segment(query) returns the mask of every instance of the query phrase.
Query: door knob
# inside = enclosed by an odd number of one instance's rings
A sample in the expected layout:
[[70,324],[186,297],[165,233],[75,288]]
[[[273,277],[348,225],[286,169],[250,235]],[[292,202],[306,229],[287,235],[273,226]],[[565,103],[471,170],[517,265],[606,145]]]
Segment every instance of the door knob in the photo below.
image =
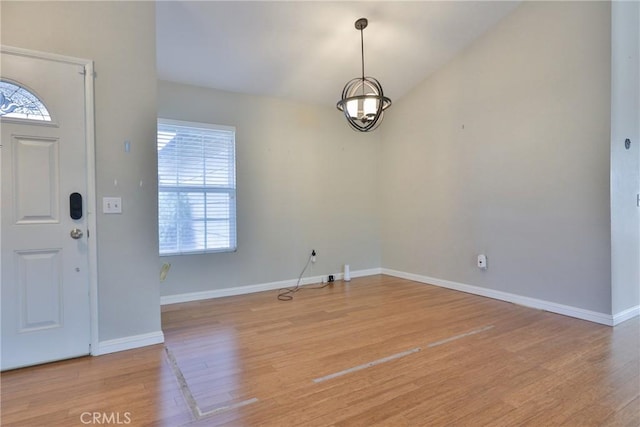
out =
[[70,235],[73,239],[80,239],[83,235],[83,231],[77,228],[75,228],[71,230]]

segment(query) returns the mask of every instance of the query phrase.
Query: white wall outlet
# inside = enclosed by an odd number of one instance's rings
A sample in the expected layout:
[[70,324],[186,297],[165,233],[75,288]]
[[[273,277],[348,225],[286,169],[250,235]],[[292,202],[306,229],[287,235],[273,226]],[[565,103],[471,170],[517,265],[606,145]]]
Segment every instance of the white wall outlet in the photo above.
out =
[[103,197],[103,213],[108,214],[122,214],[122,201],[121,197]]
[[479,269],[485,270],[488,268],[487,263],[487,259],[486,255],[482,254],[479,254],[477,258],[477,265]]

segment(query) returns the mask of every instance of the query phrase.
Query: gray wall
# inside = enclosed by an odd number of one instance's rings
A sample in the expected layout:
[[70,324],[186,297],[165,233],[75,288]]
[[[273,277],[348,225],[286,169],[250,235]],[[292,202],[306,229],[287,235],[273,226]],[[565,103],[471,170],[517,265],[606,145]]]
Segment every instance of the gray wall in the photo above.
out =
[[158,93],[158,116],[164,118],[236,126],[238,241],[238,252],[185,256],[162,257],[162,261],[171,262],[171,270],[161,289],[162,295],[172,295],[292,279],[296,278],[305,264],[312,248],[318,251],[317,263],[306,272],[307,277],[341,272],[343,264],[348,263],[353,271],[380,267],[379,214],[379,133],[360,134],[351,130],[342,116],[335,108],[312,106],[271,98],[238,94],[160,81]]
[[[612,89],[611,122],[611,211],[612,267],[612,312],[616,314],[640,304],[640,215],[636,200],[637,195],[640,191],[640,25],[640,3],[616,1],[612,3]],[[631,147],[627,150],[623,142],[628,137],[632,142]]]
[[[382,265],[386,268],[498,290],[604,313],[611,313],[609,182],[610,96],[610,4],[603,2],[525,2],[502,22],[392,107],[383,125],[382,172]],[[474,264],[478,253],[487,254],[489,269],[481,272]]]
[[[2,44],[95,60],[96,77],[95,82],[96,155],[97,195],[100,210],[102,196],[122,196],[123,215],[97,215],[99,298],[99,341],[144,334],[160,331],[156,206],[157,202],[155,138],[156,126],[155,3],[151,2],[1,2]],[[125,153],[122,145],[125,140],[131,140],[131,153]]]
[[[526,3],[405,98],[396,100],[379,131],[365,135],[352,132],[337,111],[274,99],[235,94],[163,82],[156,87],[155,56],[155,14],[153,2],[2,2],[2,43],[96,60],[96,95],[97,197],[122,195],[124,214],[98,217],[100,341],[160,330],[159,294],[171,295],[296,278],[311,248],[319,250],[318,262],[309,275],[335,273],[347,262],[353,270],[383,267],[524,295],[611,314],[611,271],[609,213],[610,16],[609,3]],[[238,178],[238,253],[161,258],[157,257],[155,116],[237,126]],[[482,251],[489,256],[489,270],[483,273],[475,268],[475,256]],[[165,283],[158,285],[159,265],[166,260],[174,264]],[[132,141],[131,154],[123,153],[123,140]]]

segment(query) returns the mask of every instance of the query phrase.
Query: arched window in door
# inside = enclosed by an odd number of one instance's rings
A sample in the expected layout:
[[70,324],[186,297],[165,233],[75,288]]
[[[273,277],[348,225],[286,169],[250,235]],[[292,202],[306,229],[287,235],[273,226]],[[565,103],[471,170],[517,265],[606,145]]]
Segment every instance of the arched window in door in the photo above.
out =
[[51,116],[48,110],[42,101],[37,96],[27,89],[12,82],[2,80],[0,83],[0,117],[5,118],[13,118],[51,122]]

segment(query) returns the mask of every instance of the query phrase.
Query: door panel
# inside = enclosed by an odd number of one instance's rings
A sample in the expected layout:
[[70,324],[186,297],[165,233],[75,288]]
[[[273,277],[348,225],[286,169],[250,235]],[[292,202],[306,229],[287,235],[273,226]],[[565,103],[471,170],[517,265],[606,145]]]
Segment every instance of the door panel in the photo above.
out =
[[[1,117],[2,202],[1,213],[2,317],[1,368],[4,370],[89,354],[90,347],[89,255],[87,237],[87,216],[72,219],[69,204],[69,194],[78,193],[88,200],[84,67],[74,63],[3,51],[1,55],[1,78],[26,88],[42,100],[53,120],[47,122]],[[82,230],[82,236],[71,237],[73,229]],[[89,211],[84,204],[82,212]]]
[[40,251],[15,251],[17,269],[16,280],[19,302],[18,300],[20,322],[18,332],[22,333],[51,328],[63,327],[62,302],[63,289],[60,275],[62,258],[60,250],[44,250]]
[[38,224],[59,222],[59,205],[60,195],[58,189],[58,178],[59,174],[58,161],[58,144],[56,139],[50,139],[19,137],[13,137],[12,159],[14,188],[14,201],[16,224]]

